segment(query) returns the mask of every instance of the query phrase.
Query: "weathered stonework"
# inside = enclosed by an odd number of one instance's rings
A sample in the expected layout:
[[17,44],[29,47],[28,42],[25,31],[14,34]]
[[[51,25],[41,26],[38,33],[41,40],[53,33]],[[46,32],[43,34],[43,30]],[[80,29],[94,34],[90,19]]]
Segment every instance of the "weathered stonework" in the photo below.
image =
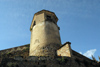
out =
[[[93,60],[90,59],[71,49],[70,42],[66,42],[65,44],[61,46],[61,44],[59,32],[59,26],[58,28],[57,23],[58,19],[54,13],[46,10],[41,10],[43,11],[40,11],[36,13],[35,14],[30,28],[31,34],[31,44],[26,45],[17,47],[4,50],[0,51],[0,67],[100,67],[100,62]],[[30,52],[29,50],[30,47]]]
[[71,43],[70,42],[66,42],[65,44],[60,47],[61,48],[57,50],[57,55],[60,56],[72,57],[72,51],[70,45]]
[[70,57],[63,57],[59,56],[61,57],[56,57],[53,59],[49,57],[44,57],[46,56],[42,57],[44,56],[41,57],[33,56],[32,57],[28,57],[24,59],[25,58],[20,57],[14,58],[16,59],[11,58],[7,58],[3,59],[2,63],[1,61],[0,67],[100,67],[100,63],[93,62],[93,61],[90,62],[86,60],[80,61],[82,60],[77,59],[73,59]]
[[[56,56],[54,59],[48,56],[29,56],[29,50],[26,48],[30,48],[29,45],[23,45],[25,46],[21,46],[13,48],[12,48],[5,50],[0,51],[0,67],[100,67],[100,62],[97,62],[90,59],[80,54],[73,50],[72,49],[72,54],[74,55],[71,55],[75,58],[64,56]],[[16,50],[20,48],[23,50]],[[12,53],[10,53],[8,55],[8,51]],[[10,51],[15,50],[12,52]],[[65,42],[64,46],[66,44]],[[26,56],[24,55],[27,54]]]
[[41,10],[43,11],[40,11],[35,14],[30,28],[31,32],[31,38],[30,47],[30,51],[29,56],[49,56],[53,57],[56,56],[56,50],[61,46],[61,42],[60,38],[59,29],[57,25],[57,23],[58,19],[54,13],[46,10]]

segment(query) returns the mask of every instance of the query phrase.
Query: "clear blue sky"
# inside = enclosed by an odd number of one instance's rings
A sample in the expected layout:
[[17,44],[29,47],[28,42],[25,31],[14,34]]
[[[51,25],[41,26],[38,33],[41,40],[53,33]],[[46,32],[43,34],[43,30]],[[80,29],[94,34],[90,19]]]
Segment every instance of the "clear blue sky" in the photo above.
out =
[[94,55],[96,58],[97,59],[100,54],[100,0],[0,0],[0,45],[0,50],[6,49],[14,47],[23,45],[31,43],[30,42],[30,37],[31,33],[29,29],[31,24],[34,13],[43,9],[49,10],[55,12],[55,13],[59,19],[58,24],[58,25],[60,28],[60,32],[62,44],[68,41],[69,41],[73,44],[71,44],[72,49],[85,55],[90,58],[92,58],[88,55]]

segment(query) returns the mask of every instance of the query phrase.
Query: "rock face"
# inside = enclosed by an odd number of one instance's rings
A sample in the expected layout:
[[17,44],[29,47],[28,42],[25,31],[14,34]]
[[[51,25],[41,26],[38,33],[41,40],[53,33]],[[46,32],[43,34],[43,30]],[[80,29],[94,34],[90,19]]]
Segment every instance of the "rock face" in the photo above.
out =
[[58,28],[57,23],[58,19],[54,13],[46,10],[41,10],[43,11],[40,11],[35,14],[30,28],[31,32],[31,36],[30,49],[29,56],[49,56],[53,57],[56,56],[56,51],[61,45],[61,43],[59,31],[59,26]]

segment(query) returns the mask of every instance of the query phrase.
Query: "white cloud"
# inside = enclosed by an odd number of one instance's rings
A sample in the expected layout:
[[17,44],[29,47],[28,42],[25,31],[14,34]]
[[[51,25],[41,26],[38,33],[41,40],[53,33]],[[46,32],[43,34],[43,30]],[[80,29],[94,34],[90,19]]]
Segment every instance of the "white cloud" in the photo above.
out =
[[89,50],[83,54],[85,56],[90,58],[93,54],[94,56],[94,54],[96,51],[96,49],[93,49]]
[[96,49],[92,49],[87,51],[84,53],[80,52],[78,53],[82,54],[87,57],[90,58],[91,58],[93,54],[93,57],[95,52],[96,52]]
[[93,50],[89,50],[83,54],[85,56],[90,58],[93,54],[94,56],[94,54],[96,51],[96,49],[91,49]]

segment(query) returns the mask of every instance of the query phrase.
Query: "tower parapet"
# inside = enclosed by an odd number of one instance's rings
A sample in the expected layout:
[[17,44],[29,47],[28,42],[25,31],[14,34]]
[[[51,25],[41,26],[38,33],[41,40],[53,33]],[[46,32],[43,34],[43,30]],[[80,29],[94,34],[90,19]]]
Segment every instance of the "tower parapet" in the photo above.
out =
[[54,57],[56,54],[56,50],[61,46],[61,42],[60,38],[59,29],[57,23],[58,19],[55,14],[55,13],[45,10],[41,10],[43,11],[40,11],[34,14],[33,20],[30,28],[31,34],[30,50],[29,55],[32,56],[50,56]]
[[42,21],[50,21],[55,23],[56,25],[58,20],[58,19],[55,14],[56,13],[49,11],[45,10],[41,10],[43,11],[40,11],[34,14],[34,16],[31,24],[30,31],[34,28],[33,27],[36,23],[37,21],[37,24]]

